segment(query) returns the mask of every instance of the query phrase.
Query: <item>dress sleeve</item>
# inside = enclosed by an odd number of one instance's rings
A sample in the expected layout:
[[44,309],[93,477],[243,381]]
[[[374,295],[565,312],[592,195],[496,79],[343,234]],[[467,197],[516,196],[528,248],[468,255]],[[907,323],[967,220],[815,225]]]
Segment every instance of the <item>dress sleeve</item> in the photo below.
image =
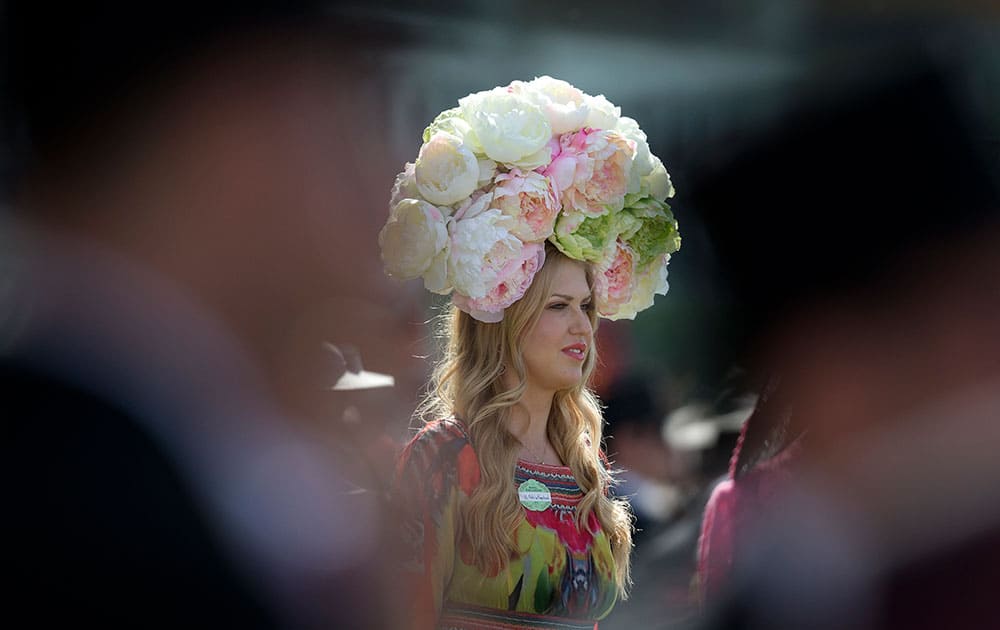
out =
[[405,617],[411,629],[433,629],[439,617],[454,564],[456,548],[456,520],[460,488],[459,455],[467,443],[429,425],[410,441],[402,453],[398,462],[393,492],[393,500],[399,531],[401,571]]

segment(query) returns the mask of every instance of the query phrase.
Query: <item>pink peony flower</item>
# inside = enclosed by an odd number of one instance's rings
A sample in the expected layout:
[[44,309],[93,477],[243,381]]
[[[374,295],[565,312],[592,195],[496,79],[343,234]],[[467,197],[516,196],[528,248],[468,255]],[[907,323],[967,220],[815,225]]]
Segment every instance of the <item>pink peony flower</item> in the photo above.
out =
[[523,296],[538,270],[545,263],[544,243],[535,243],[525,243],[520,255],[508,261],[498,272],[496,285],[482,298],[470,298],[459,293],[453,293],[452,300],[455,306],[469,314],[477,320],[489,323],[502,321],[504,309],[511,305]]
[[534,171],[523,172],[515,167],[508,173],[498,175],[495,180],[493,207],[500,209],[504,214],[513,218],[516,222],[510,231],[523,241],[539,241],[548,238],[553,232],[555,222],[561,207],[552,180]]
[[597,308],[600,315],[607,317],[616,315],[619,309],[630,301],[632,297],[635,267],[635,255],[628,245],[618,239],[613,250],[599,263],[595,280],[595,295]]
[[558,149],[552,147],[553,160],[540,172],[552,179],[559,193],[564,210],[580,212],[589,216],[598,216],[608,211],[616,212],[622,209],[629,182],[631,164],[635,153],[635,143],[614,131],[604,131],[585,128],[577,132],[564,134],[558,139]]

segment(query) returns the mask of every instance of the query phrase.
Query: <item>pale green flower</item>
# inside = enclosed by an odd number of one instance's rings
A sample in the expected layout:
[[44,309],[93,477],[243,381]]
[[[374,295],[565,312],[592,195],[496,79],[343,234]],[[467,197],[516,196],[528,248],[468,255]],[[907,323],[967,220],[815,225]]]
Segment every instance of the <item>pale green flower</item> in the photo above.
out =
[[563,212],[556,223],[555,232],[550,239],[563,253],[572,258],[596,263],[604,259],[623,228],[627,226],[630,220],[619,213],[608,212],[596,217],[577,212]]
[[627,234],[623,232],[621,236],[632,248],[638,257],[637,267],[642,268],[658,257],[676,252],[680,248],[681,240],[677,222],[667,204],[650,197],[639,197],[631,195],[626,197],[627,206],[622,215],[629,215],[638,221],[638,227]]

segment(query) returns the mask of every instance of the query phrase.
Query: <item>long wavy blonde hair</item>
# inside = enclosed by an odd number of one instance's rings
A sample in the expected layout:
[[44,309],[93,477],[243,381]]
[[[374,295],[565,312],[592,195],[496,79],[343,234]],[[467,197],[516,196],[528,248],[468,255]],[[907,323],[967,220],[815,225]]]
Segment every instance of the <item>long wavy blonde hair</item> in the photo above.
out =
[[[520,444],[508,427],[512,409],[526,389],[526,369],[522,351],[523,341],[539,318],[551,292],[555,267],[561,264],[584,264],[568,258],[547,242],[545,263],[522,298],[505,310],[503,321],[492,324],[479,322],[453,306],[442,322],[440,332],[445,342],[443,356],[433,372],[429,392],[415,414],[423,422],[454,416],[465,423],[478,458],[482,478],[459,519],[459,539],[464,535],[471,546],[477,568],[489,574],[504,566],[515,551],[513,536],[523,514],[512,479]],[[556,451],[572,472],[584,495],[576,510],[576,527],[584,528],[592,511],[610,541],[616,568],[615,578],[620,597],[625,598],[630,581],[630,554],[632,546],[632,517],[626,501],[610,497],[608,490],[615,480],[601,460],[602,416],[598,399],[586,386],[597,360],[593,343],[583,365],[583,378],[578,385],[555,393],[547,425],[548,438]],[[501,376],[506,368],[514,371],[518,384],[510,390],[505,387]],[[588,285],[593,289],[592,269],[585,265]],[[596,310],[591,309],[589,317],[596,332]]]

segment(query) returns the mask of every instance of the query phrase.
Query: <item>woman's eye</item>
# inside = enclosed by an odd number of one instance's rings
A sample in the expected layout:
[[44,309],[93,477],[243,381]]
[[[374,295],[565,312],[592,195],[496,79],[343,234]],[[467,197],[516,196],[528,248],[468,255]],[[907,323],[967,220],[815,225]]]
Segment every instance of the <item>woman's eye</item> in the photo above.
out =
[[581,309],[584,311],[590,311],[592,308],[592,303],[588,302],[581,305]]
[[550,309],[559,310],[564,309],[566,305],[565,303],[554,303],[549,306]]

